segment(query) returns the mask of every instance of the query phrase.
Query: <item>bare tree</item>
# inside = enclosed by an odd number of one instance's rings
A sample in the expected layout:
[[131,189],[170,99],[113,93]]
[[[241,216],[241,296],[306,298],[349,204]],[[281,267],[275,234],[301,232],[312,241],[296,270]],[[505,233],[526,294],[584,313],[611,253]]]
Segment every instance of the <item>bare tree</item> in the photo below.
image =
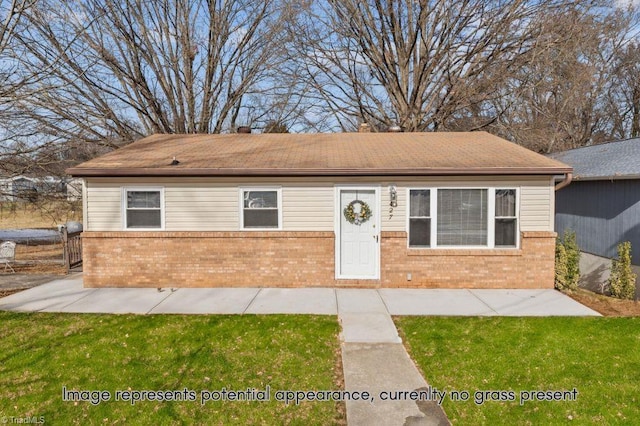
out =
[[[613,134],[614,126],[604,110],[616,107],[625,116],[621,90],[611,90],[611,64],[623,65],[616,55],[629,39],[623,35],[632,27],[626,11],[607,8],[602,0],[467,0],[456,2],[449,0],[320,0],[313,2],[230,0],[72,0],[65,2],[38,0],[37,6],[21,12],[23,21],[4,26],[14,33],[9,61],[15,76],[25,82],[10,98],[11,125],[7,127],[14,148],[27,160],[37,158],[69,160],[68,153],[98,153],[151,133],[217,133],[233,130],[238,124],[264,127],[269,123],[281,123],[293,131],[354,130],[360,121],[367,121],[375,131],[396,123],[408,131],[487,129],[542,152],[587,143],[597,135]],[[82,149],[87,142],[99,148]],[[44,147],[47,155],[35,155]]]
[[247,117],[252,97],[266,93],[265,82],[282,61],[280,50],[285,6],[281,1],[221,0],[129,0],[118,2],[103,0],[79,0],[63,2],[43,0],[37,8],[28,13],[17,37],[20,43],[17,57],[25,74],[46,70],[37,84],[25,88],[30,98],[12,105],[22,120],[14,137],[32,138],[35,133],[51,140],[92,142],[114,147],[151,133],[217,133],[234,129],[239,118]]
[[[394,122],[408,131],[447,130],[449,121],[460,111],[474,108],[499,95],[497,78],[507,74],[518,65],[521,57],[536,47],[535,34],[530,24],[541,14],[560,13],[569,2],[550,0],[533,1],[471,0],[456,2],[445,0],[426,1],[402,0],[329,0],[309,7],[306,16],[297,21],[291,31],[301,36],[296,51],[306,64],[307,76],[316,86],[316,99],[324,102],[341,129],[352,128],[358,120],[387,126]],[[475,122],[468,130],[488,124]]]
[[0,3],[0,52],[4,52],[7,48],[9,41],[14,33],[19,20],[23,13],[34,4],[36,0],[12,0],[8,1],[2,0]]
[[640,44],[636,41],[631,41],[620,54],[616,56],[613,69],[609,76],[609,84],[606,91],[608,111],[612,120],[612,133],[615,138],[635,138],[640,137]]
[[10,1],[0,0],[0,114],[4,111],[4,107],[11,99],[17,88],[21,85],[22,81],[15,78],[15,72],[18,66],[15,62],[11,60],[10,48],[10,44],[14,37],[18,23],[26,10],[33,6],[36,0],[12,0]]
[[284,0],[267,0],[259,2],[248,0],[71,0],[63,2],[51,0],[14,1],[9,8],[5,8],[7,15],[2,31],[2,46],[9,46],[0,66],[8,65],[13,79],[20,82],[3,93],[0,153],[0,169],[11,175],[26,175],[34,177],[63,176],[65,168],[152,133],[220,133],[265,117],[291,117],[299,106],[299,91],[283,97],[287,91],[278,71],[285,58],[282,26],[291,11]]
[[534,24],[538,29],[537,43],[538,47],[530,52],[525,63],[508,76],[503,85],[504,96],[496,98],[495,109],[506,111],[488,128],[494,132],[536,151],[545,153],[573,148],[614,138],[613,128],[617,113],[613,111],[607,99],[613,95],[611,81],[615,64],[636,30],[634,15],[627,9],[608,8],[602,5],[597,9],[577,7],[558,15],[541,16]]
[[286,124],[282,122],[276,121],[269,121],[265,125],[263,133],[289,133],[289,131]]
[[37,0],[14,0],[8,1],[0,0],[0,176],[13,174],[18,167],[13,160],[15,155],[7,136],[7,128],[10,122],[9,105],[15,98],[16,91],[26,83],[25,77],[19,78],[16,72],[18,64],[12,60],[11,44],[14,39],[18,25],[25,12],[35,4]]

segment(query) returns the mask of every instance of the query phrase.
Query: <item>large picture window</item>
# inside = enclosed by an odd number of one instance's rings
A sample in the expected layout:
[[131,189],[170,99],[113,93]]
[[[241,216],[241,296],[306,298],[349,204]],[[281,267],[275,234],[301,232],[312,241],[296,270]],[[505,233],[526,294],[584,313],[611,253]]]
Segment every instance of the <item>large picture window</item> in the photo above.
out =
[[417,188],[408,190],[408,245],[413,248],[462,247],[518,247],[518,206],[517,189],[490,188]]
[[487,209],[487,189],[438,189],[437,223],[437,246],[487,246]]
[[242,229],[259,229],[280,228],[279,199],[280,195],[280,191],[275,189],[258,189],[254,190],[248,189],[241,190],[242,198]]
[[126,188],[124,191],[124,205],[125,229],[162,229],[162,213],[163,195],[161,189],[136,189]]

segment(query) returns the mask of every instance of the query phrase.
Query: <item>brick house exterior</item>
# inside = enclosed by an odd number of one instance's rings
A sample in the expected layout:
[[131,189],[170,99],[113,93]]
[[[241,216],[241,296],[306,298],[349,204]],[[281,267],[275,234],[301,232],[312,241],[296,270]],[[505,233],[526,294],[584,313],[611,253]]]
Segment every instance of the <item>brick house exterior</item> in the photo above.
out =
[[[446,288],[554,288],[554,176],[571,173],[570,167],[483,132],[468,133],[384,133],[313,135],[154,135],[69,170],[70,174],[84,179],[84,286],[89,287],[397,287]],[[346,214],[351,204],[358,218]]]

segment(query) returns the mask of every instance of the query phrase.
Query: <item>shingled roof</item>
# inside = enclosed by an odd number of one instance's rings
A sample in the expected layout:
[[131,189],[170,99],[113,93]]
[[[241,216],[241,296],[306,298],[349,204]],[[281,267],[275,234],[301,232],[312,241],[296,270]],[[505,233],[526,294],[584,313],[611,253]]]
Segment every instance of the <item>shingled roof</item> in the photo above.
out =
[[574,168],[574,180],[610,180],[634,178],[640,178],[640,138],[630,139],[583,147],[552,154],[549,157],[570,165]]
[[[333,176],[356,175],[365,176],[388,175],[485,175],[560,174],[570,172],[570,167],[485,132],[455,133],[352,133],[304,134],[153,135],[67,170],[69,174],[80,177],[103,176]],[[172,165],[174,157],[180,163]]]

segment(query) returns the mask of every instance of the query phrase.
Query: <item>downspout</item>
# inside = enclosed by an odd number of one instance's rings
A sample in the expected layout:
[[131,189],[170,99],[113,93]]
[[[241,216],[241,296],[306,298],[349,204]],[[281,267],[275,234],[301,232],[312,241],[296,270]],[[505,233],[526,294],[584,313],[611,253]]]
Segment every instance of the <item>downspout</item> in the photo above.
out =
[[566,173],[564,178],[562,181],[555,185],[555,191],[557,191],[565,187],[571,183],[573,174],[571,173],[573,172],[568,172],[570,173]]

